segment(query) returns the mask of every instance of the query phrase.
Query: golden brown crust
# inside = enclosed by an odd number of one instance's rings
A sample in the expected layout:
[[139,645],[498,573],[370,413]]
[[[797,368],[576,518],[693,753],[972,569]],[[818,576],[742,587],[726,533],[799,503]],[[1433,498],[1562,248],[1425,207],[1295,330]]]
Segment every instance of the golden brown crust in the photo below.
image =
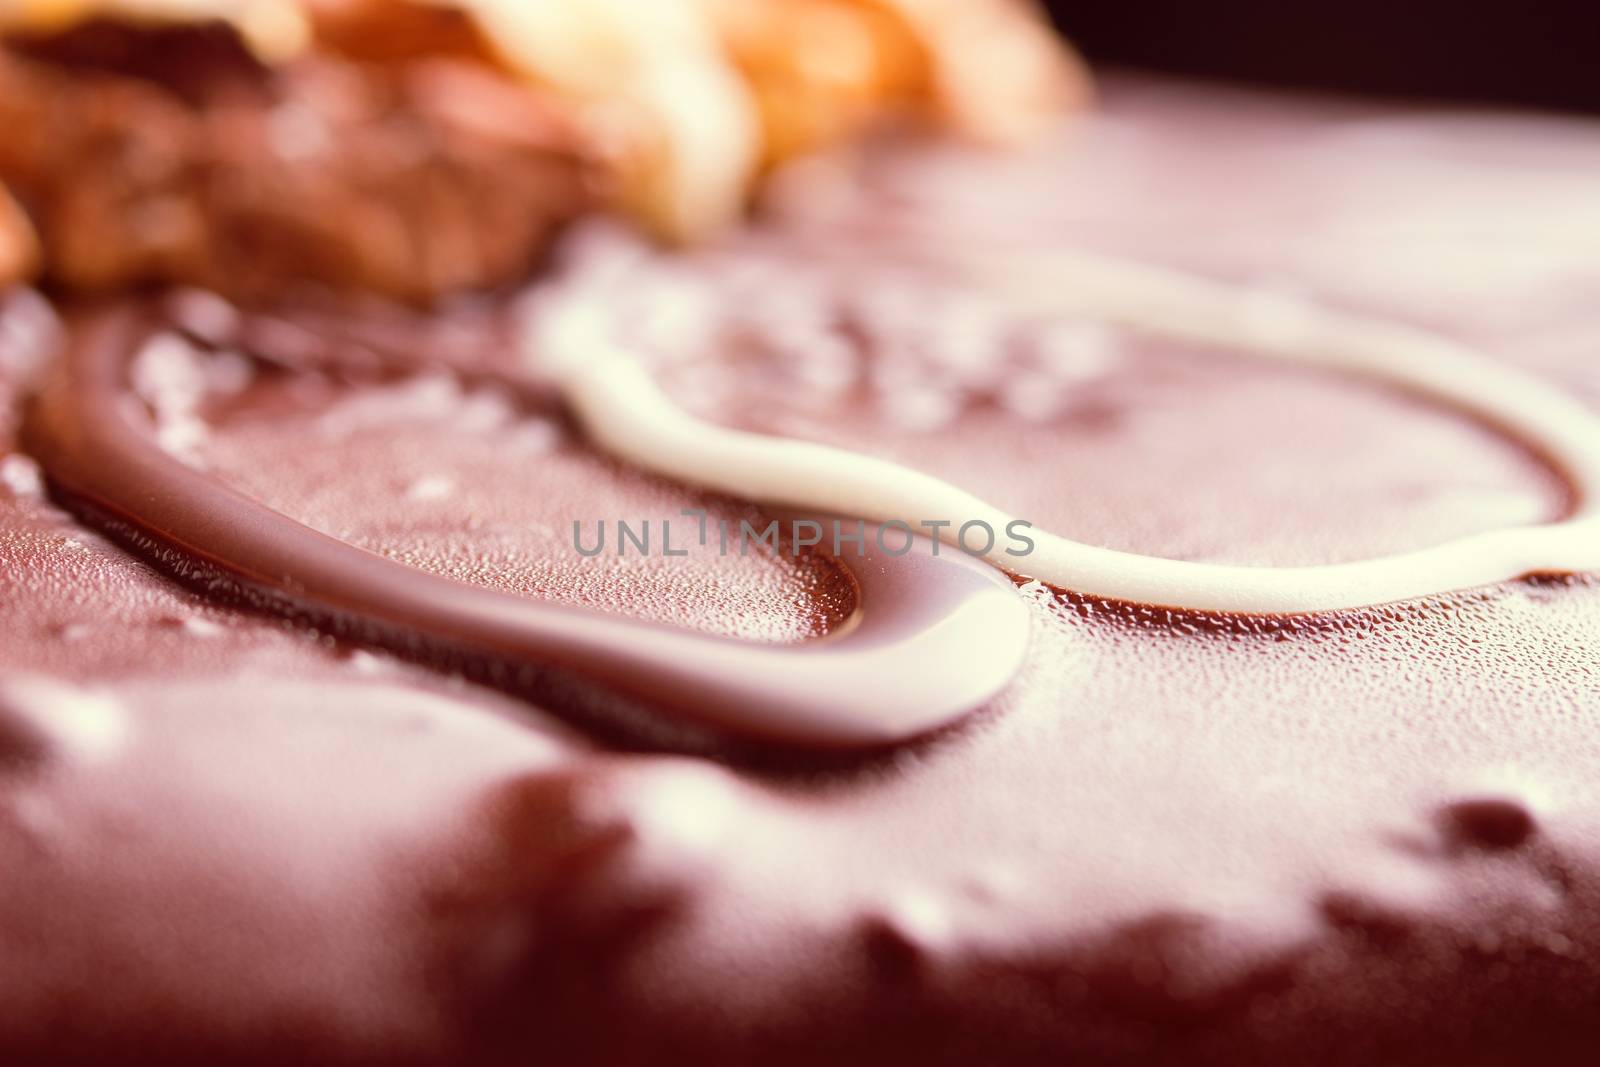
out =
[[0,176],[33,218],[45,276],[57,284],[101,290],[148,282],[184,282],[245,294],[303,282],[423,300],[451,290],[507,283],[525,271],[559,225],[590,206],[595,187],[654,233],[677,241],[697,238],[739,217],[762,170],[848,136],[887,116],[921,115],[985,141],[1016,141],[1087,93],[1081,69],[1026,0],[397,0],[22,0],[0,9]]
[[922,104],[944,125],[975,139],[1005,145],[1028,140],[1063,112],[1084,107],[1091,93],[1090,80],[1083,62],[1051,32],[1042,13],[1031,0],[855,0],[897,19],[918,49],[923,65],[917,92]]
[[451,4],[406,0],[300,0],[312,37],[320,47],[345,56],[375,62],[395,62],[431,56],[449,55],[496,64],[495,52],[472,15],[465,8]]
[[[304,58],[252,83],[245,72],[228,87],[218,76],[195,91],[176,87],[184,56],[210,46],[191,39],[174,50],[173,78],[162,82],[115,70],[89,68],[12,52],[0,55],[0,120],[11,133],[0,146],[0,174],[26,204],[42,235],[48,279],[78,289],[108,289],[152,281],[189,283],[247,296],[301,281],[421,300],[450,290],[494,285],[526,271],[553,229],[585,208],[595,175],[574,130],[527,89],[482,66],[440,59],[381,66]],[[151,35],[176,31],[116,29],[152,49]]]
[[764,162],[774,164],[850,135],[881,114],[910,106],[923,79],[923,60],[915,41],[897,17],[856,0],[774,0],[756,5],[732,0],[701,0],[713,17],[726,50],[749,86],[762,120]]
[[1036,7],[1021,0],[698,0],[715,22],[727,51],[749,85],[763,117],[764,159],[773,164],[847,136],[881,117],[917,114],[976,139],[1004,144],[1026,140],[1063,111],[1082,105],[1089,94],[1086,70],[1050,31]]
[[[1085,68],[1058,40],[1032,0],[651,0],[566,0],[556,4],[511,0],[399,0],[400,6],[446,7],[466,13],[493,54],[518,74],[623,118],[620,189],[632,209],[659,232],[690,238],[736,215],[760,169],[847,137],[877,119],[914,114],[983,141],[1007,144],[1027,139],[1063,111],[1082,104],[1089,93]],[[311,0],[313,4],[395,9],[381,0]]]

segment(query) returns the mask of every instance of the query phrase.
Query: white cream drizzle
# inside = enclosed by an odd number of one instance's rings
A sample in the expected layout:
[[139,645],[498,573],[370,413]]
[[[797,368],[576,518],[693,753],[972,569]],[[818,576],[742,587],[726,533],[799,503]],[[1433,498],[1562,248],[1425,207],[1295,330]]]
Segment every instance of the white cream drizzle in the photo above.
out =
[[[1355,562],[1299,567],[1240,566],[1172,560],[1092,546],[1034,529],[1035,550],[1025,558],[1004,555],[1002,541],[987,558],[999,567],[1081,593],[1172,607],[1252,613],[1295,613],[1344,609],[1423,597],[1517,578],[1530,573],[1600,570],[1600,416],[1558,390],[1443,336],[1399,324],[1320,308],[1305,301],[1211,281],[1163,268],[1078,252],[1027,257],[962,257],[947,264],[975,283],[994,286],[1030,312],[1086,317],[1190,343],[1233,348],[1262,357],[1358,374],[1453,405],[1534,449],[1569,481],[1575,497],[1572,511],[1559,521],[1476,534],[1425,549]],[[606,327],[603,307],[564,312],[558,325],[539,336],[537,359],[555,373],[569,404],[600,447],[657,474],[760,502],[886,521],[981,520],[1000,531],[1016,517],[940,479],[895,463],[833,447],[731,430],[692,416],[675,405]]]

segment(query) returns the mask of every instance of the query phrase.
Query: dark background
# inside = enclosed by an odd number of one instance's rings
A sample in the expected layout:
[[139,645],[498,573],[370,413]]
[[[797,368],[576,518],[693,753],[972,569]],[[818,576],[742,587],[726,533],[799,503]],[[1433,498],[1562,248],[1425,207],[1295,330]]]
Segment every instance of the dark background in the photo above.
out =
[[1218,80],[1413,98],[1499,104],[1600,113],[1600,0],[1492,0],[1350,0],[1340,3],[1317,0],[1050,0],[1048,7],[1066,33],[1093,62]]

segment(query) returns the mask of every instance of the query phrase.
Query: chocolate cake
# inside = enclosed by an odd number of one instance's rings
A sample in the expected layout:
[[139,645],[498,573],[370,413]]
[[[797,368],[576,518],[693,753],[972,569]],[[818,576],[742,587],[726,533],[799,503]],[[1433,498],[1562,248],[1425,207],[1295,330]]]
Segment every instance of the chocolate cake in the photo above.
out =
[[[689,217],[639,209],[656,191],[551,80],[528,89],[469,19],[447,33],[348,37],[322,11],[321,45],[286,59],[241,28],[94,24],[9,46],[0,74],[50,82],[0,102],[18,125],[59,107],[69,154],[0,162],[18,205],[0,340],[0,1061],[17,1063],[814,1064],[1587,1063],[1600,1036],[1600,782],[1595,425],[1599,130],[1585,121],[1415,110],[1107,78],[1094,113],[1059,117],[1031,149],[996,152],[901,122],[802,158],[769,126],[747,157],[771,169],[749,221],[669,247],[593,206],[617,203],[659,234]],[[313,178],[263,134],[320,69],[386,93],[387,121],[357,117]],[[159,187],[204,236],[182,246],[135,226],[145,170],[86,165],[80,132],[120,161],[143,141],[110,99],[171,115],[181,181]],[[253,207],[218,191],[227,173],[260,175],[255,204],[292,203],[301,177],[358,213],[307,211],[337,239],[276,216],[265,245],[226,237]],[[874,117],[929,99],[930,68],[875,80]],[[814,148],[866,120],[833,102],[794,144]],[[752,86],[769,31],[747,27],[729,62]],[[403,149],[445,184],[417,202],[413,171],[371,162]],[[156,75],[133,68],[153,35],[188,58]],[[474,94],[461,111],[403,87],[415,76]],[[220,108],[243,124],[224,149],[199,134]],[[366,253],[393,217],[418,243]],[[880,28],[906,3],[861,3]],[[492,136],[453,125],[502,112]],[[962,527],[980,519],[998,536],[976,547]],[[466,232],[473,256],[434,252]],[[209,72],[192,93],[167,71]],[[123,34],[112,63],[92,35]]]

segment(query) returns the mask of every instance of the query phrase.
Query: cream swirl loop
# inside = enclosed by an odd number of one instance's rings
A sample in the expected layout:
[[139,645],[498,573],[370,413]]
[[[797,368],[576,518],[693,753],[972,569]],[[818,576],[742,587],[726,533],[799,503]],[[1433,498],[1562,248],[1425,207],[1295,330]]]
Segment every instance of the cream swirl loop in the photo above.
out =
[[[976,283],[1000,286],[1032,312],[1083,316],[1185,342],[1230,347],[1253,355],[1366,376],[1456,407],[1537,451],[1570,483],[1576,501],[1570,513],[1557,521],[1480,533],[1429,548],[1355,562],[1295,567],[1240,566],[1173,560],[1097,547],[1034,529],[1035,551],[1018,560],[994,546],[986,558],[997,565],[1080,593],[1172,607],[1252,613],[1297,613],[1345,609],[1428,596],[1544,572],[1600,571],[1600,415],[1539,380],[1438,334],[1383,320],[1343,313],[1158,267],[1080,253],[1053,253],[1033,259],[958,258],[946,264]],[[694,417],[676,406],[605,328],[603,310],[591,306],[540,337],[538,359],[553,368],[567,400],[598,445],[661,475],[761,502],[853,515],[884,522],[912,515],[977,521],[1001,530],[1016,517],[943,480],[902,465],[833,447],[733,430]]]

